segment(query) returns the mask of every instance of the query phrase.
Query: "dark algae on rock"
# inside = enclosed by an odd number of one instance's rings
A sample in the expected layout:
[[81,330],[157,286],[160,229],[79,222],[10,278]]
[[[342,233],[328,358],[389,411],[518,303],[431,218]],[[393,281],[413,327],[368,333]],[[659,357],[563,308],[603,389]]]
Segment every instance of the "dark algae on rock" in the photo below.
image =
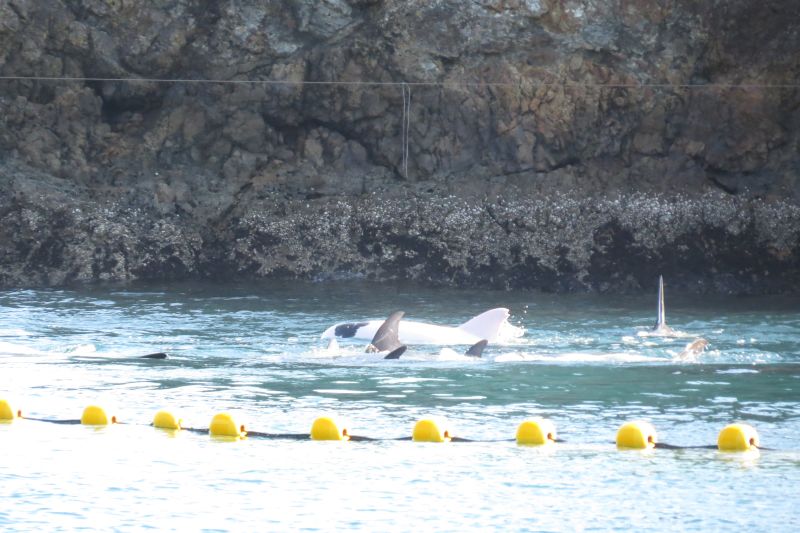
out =
[[797,292],[800,288],[800,32],[800,3],[784,0],[624,0],[476,0],[472,1],[316,0],[254,1],[7,0],[0,7],[0,287],[45,286],[112,281],[281,277],[403,279],[451,285],[567,291],[651,291],[659,273],[673,286],[699,292]]

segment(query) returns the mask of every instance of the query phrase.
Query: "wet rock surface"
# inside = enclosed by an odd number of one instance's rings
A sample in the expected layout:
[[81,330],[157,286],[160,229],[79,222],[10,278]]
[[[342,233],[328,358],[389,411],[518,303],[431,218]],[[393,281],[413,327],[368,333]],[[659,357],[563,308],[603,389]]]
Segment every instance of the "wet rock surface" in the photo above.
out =
[[[789,202],[761,200],[712,192],[694,196],[641,194],[612,197],[579,197],[564,194],[539,198],[525,197],[487,201],[405,189],[351,196],[304,198],[275,192],[271,187],[250,186],[219,196],[229,198],[229,205],[198,206],[178,188],[156,186],[149,205],[137,205],[145,193],[101,201],[67,181],[40,176],[33,190],[29,186],[36,171],[26,169],[1,183],[16,192],[0,201],[0,278],[1,286],[49,286],[85,282],[188,279],[244,279],[279,277],[331,280],[356,277],[379,280],[406,279],[445,285],[536,289],[546,291],[596,291],[629,292],[652,289],[655,272],[666,275],[672,287],[698,292],[797,292],[799,275],[800,207]],[[172,202],[166,215],[163,202]]]
[[[615,291],[650,290],[660,272],[675,286],[699,292],[797,292],[800,288],[800,32],[800,3],[786,1],[576,0],[436,2],[382,0],[257,2],[129,2],[125,0],[10,0],[0,4],[0,76],[0,98],[0,287],[49,286],[81,282],[280,276],[326,279],[349,276],[506,288]],[[227,83],[116,81],[112,79],[222,80]],[[404,90],[396,81],[409,82],[410,106],[404,111]],[[70,81],[18,79],[28,77],[80,78]],[[408,129],[408,158],[403,144],[404,124]],[[338,85],[296,83],[336,81]]]

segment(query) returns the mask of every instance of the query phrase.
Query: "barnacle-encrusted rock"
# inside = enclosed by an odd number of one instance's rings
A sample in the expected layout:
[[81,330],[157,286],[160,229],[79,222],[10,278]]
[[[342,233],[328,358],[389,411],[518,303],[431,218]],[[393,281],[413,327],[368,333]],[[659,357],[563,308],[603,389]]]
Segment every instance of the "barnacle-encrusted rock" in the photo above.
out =
[[90,202],[79,188],[40,176],[36,189],[2,180],[3,185],[18,189],[16,195],[0,200],[0,285],[54,285],[79,282],[150,279],[286,277],[317,279],[357,276],[373,279],[408,279],[447,285],[564,290],[628,291],[650,288],[657,273],[669,276],[671,286],[702,292],[740,292],[788,291],[800,289],[800,207],[790,202],[760,200],[711,192],[696,196],[640,194],[580,198],[569,194],[488,201],[448,195],[408,193],[391,197],[376,193],[354,196],[298,198],[254,186],[231,194],[231,204],[202,219],[181,209],[166,215],[155,206],[134,208],[129,201]]
[[[658,1],[654,0],[273,0],[134,2],[123,0],[9,0],[0,9],[0,286],[214,276],[263,276],[408,278],[450,284],[573,290],[632,290],[651,285],[658,272],[670,277],[670,283],[701,291],[785,291],[799,288],[798,205],[800,201],[800,53],[800,3],[775,0]],[[166,80],[213,80],[208,84]]]

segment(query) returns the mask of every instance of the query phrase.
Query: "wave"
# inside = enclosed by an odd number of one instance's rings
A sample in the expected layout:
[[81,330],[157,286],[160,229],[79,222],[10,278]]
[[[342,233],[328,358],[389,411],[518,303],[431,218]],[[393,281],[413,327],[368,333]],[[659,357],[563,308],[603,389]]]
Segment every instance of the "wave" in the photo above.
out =
[[677,330],[672,330],[667,334],[660,332],[648,329],[644,330],[638,330],[635,334],[639,337],[646,337],[669,338],[688,338],[697,337],[697,335],[695,334]]
[[7,355],[11,356],[18,355],[41,355],[45,352],[26,346],[8,342],[0,342],[0,355]]
[[309,353],[306,361],[318,363],[369,365],[378,364],[401,364],[405,362],[448,362],[468,364],[504,363],[527,362],[565,364],[585,363],[596,364],[653,363],[668,363],[673,362],[672,358],[665,355],[650,355],[632,351],[607,352],[587,351],[574,351],[559,353],[548,351],[537,352],[516,350],[490,354],[484,353],[481,358],[468,356],[454,349],[447,347],[434,352],[416,349],[412,347],[397,361],[385,361],[381,354],[365,353],[354,347],[337,347],[332,350],[325,348],[316,349]]
[[597,352],[533,353],[510,352],[494,356],[493,361],[498,363],[519,362],[533,362],[563,364],[588,363],[594,364],[609,363],[617,364],[632,363],[667,363],[670,359],[633,352],[611,352],[607,353]]

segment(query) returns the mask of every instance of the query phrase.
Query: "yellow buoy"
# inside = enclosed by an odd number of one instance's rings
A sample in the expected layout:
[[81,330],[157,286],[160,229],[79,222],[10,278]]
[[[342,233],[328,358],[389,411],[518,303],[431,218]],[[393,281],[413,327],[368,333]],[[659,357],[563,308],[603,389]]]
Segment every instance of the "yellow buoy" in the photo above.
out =
[[329,417],[319,417],[313,422],[310,434],[311,440],[332,441],[345,441],[350,439],[347,428],[342,427],[333,419]]
[[739,452],[755,450],[760,446],[759,438],[755,429],[750,425],[739,423],[731,424],[722,429],[718,437],[718,447],[719,451]]
[[517,443],[523,445],[545,445],[555,442],[556,434],[554,424],[548,420],[540,418],[535,418],[521,422],[517,430],[516,437]]
[[102,407],[95,405],[90,405],[85,408],[81,417],[81,424],[86,425],[106,426],[110,423],[114,424],[118,422],[115,416],[109,418],[106,412]]
[[0,421],[7,422],[11,422],[17,418],[23,418],[20,410],[15,411],[9,401],[4,399],[0,399]]
[[154,427],[162,429],[179,430],[181,429],[182,420],[174,416],[171,412],[164,410],[160,410],[155,415],[152,423]]
[[209,427],[209,431],[210,435],[215,436],[241,438],[246,437],[245,425],[238,425],[232,416],[227,413],[219,413],[213,417]]
[[633,421],[623,424],[619,429],[617,434],[616,443],[618,448],[643,449],[647,449],[654,448],[657,442],[655,430],[652,425],[647,422],[641,421]]
[[442,422],[432,419],[422,419],[415,424],[412,435],[412,440],[416,442],[449,442],[451,439],[451,435],[448,429],[442,429]]

